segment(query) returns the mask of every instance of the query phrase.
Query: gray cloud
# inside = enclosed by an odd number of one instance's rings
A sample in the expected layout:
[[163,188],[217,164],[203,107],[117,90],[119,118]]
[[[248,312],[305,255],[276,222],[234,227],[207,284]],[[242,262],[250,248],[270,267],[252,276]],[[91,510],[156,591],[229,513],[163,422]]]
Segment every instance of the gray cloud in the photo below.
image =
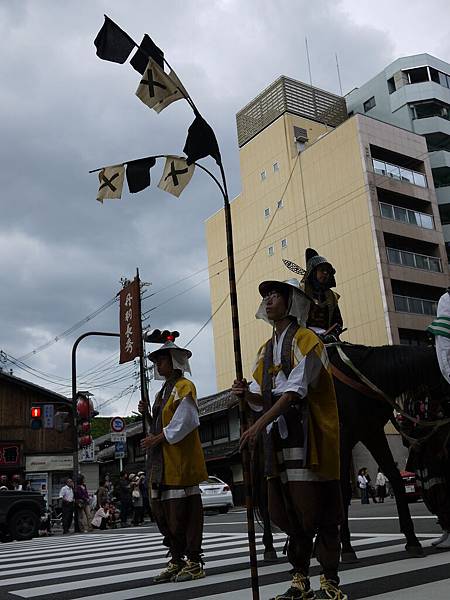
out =
[[[185,102],[177,102],[157,116],[133,96],[140,76],[128,65],[117,65],[97,59],[93,41],[106,12],[138,42],[147,31],[159,45],[202,111],[217,131],[232,197],[240,191],[235,113],[281,73],[308,81],[304,39],[308,35],[314,85],[338,92],[334,53],[339,54],[344,92],[363,82],[393,60],[394,18],[391,32],[352,22],[351,2],[268,1],[200,0],[191,3],[169,0],[159,5],[141,0],[130,3],[116,1],[25,1],[19,2],[0,1],[0,48],[4,59],[0,65],[0,117],[2,190],[0,232],[0,248],[3,264],[0,281],[1,348],[18,357],[60,333],[115,295],[121,275],[131,277],[137,265],[155,292],[206,267],[204,220],[222,205],[217,188],[199,171],[180,199],[168,196],[155,187],[164,164],[158,164],[152,171],[153,188],[132,196],[125,190],[122,200],[105,202],[103,207],[95,201],[97,178],[87,172],[91,168],[152,154],[181,152],[193,114]],[[200,328],[210,314],[208,283],[203,283],[151,312],[150,325],[180,328],[183,344]],[[70,348],[76,335],[93,328],[117,331],[117,307],[111,308],[72,335],[27,361],[36,369],[69,378]],[[213,393],[215,385],[211,328],[206,329],[194,343],[193,370],[200,394]],[[110,355],[114,348],[112,340],[86,340],[78,353],[81,372]],[[206,270],[144,301],[144,310],[159,304],[208,277]],[[121,391],[127,382],[97,392],[100,402]],[[109,405],[108,410],[125,410],[127,399]],[[27,373],[16,370],[16,375],[28,377]],[[135,408],[135,395],[128,409]]]

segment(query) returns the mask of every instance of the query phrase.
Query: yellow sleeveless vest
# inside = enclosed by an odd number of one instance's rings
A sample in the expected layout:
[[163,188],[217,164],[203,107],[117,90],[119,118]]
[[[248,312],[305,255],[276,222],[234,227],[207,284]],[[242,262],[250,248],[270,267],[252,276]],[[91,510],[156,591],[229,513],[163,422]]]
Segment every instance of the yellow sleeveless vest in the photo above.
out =
[[[163,485],[188,487],[198,484],[208,478],[203,451],[200,440],[198,427],[179,442],[173,445],[163,442],[163,460],[164,464]],[[177,381],[169,398],[164,407],[162,414],[162,426],[166,427],[170,422],[181,400],[190,394],[196,403],[197,398],[195,385],[189,380],[183,377]]]
[[[293,368],[311,352],[315,352],[321,361],[322,367],[319,377],[314,387],[309,385],[307,399],[309,410],[307,467],[329,480],[336,480],[340,478],[340,472],[339,451],[340,447],[339,436],[339,419],[335,391],[330,366],[324,345],[314,332],[306,328],[299,328],[293,339],[291,364]],[[263,378],[264,358],[266,343],[259,350],[253,372],[253,379],[262,387]]]

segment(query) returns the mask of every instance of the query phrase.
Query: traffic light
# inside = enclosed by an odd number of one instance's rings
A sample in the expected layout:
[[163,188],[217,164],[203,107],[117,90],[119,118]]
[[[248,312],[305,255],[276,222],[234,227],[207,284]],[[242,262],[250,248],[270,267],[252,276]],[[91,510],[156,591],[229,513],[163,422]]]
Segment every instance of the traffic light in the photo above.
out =
[[38,430],[42,428],[42,408],[40,405],[36,405],[31,407],[31,429],[36,430]]
[[165,330],[161,331],[160,329],[155,329],[149,331],[144,334],[144,341],[151,343],[160,343],[162,344],[168,342],[174,342],[176,338],[180,335],[178,331],[173,331]]

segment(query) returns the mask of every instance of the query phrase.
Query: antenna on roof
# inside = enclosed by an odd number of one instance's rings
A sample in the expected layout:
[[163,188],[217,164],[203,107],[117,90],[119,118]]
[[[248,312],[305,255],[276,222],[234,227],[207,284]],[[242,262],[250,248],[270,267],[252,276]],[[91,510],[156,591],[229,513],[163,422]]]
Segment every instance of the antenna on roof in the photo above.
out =
[[340,95],[343,96],[342,86],[340,72],[339,66],[338,57],[337,53],[335,53],[336,65],[338,78],[340,91]]
[[312,95],[314,111],[314,114],[317,120],[317,107],[315,91],[313,87],[312,78],[310,59],[308,43],[307,37],[305,35],[305,42],[307,59],[309,76],[310,83]]

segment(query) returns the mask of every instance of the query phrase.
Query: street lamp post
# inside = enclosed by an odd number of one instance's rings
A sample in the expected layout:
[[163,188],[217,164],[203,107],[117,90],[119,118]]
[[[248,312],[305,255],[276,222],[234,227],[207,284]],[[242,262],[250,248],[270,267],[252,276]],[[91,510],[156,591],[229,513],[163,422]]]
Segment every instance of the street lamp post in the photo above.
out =
[[73,480],[75,485],[77,484],[79,471],[78,450],[77,418],[77,394],[76,371],[76,351],[79,344],[83,339],[89,336],[120,337],[120,333],[102,332],[95,331],[91,332],[87,332],[78,337],[72,348],[72,397],[73,419],[73,441],[74,445],[73,460]]

